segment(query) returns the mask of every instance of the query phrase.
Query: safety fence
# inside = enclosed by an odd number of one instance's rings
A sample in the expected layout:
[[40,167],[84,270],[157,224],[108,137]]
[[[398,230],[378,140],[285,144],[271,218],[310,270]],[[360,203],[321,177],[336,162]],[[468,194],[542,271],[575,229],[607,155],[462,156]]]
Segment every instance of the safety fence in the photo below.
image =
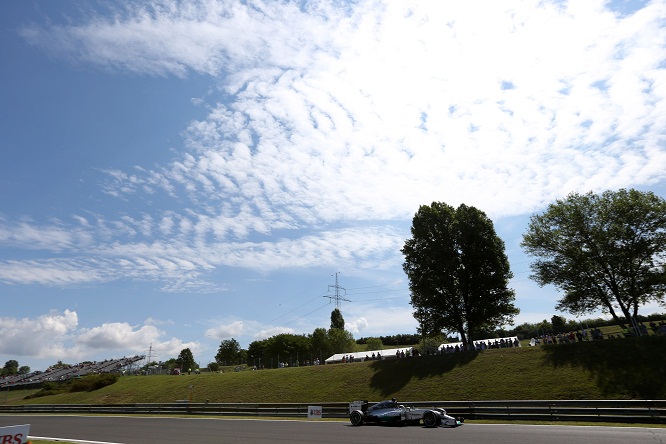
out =
[[[632,423],[657,424],[666,424],[666,400],[541,400],[542,401],[454,401],[402,402],[403,405],[422,408],[439,407],[446,409],[450,416],[459,416],[473,420],[491,420],[566,421]],[[77,404],[65,405],[43,404],[19,405],[0,405],[0,413],[29,414],[39,413],[56,414],[142,414],[197,415],[255,417],[307,417],[309,405],[322,406],[323,418],[347,418],[349,414],[349,403],[312,403],[308,404],[286,403],[260,403],[256,404],[248,403],[239,404],[229,403],[191,403],[183,400],[173,403],[97,404]]]

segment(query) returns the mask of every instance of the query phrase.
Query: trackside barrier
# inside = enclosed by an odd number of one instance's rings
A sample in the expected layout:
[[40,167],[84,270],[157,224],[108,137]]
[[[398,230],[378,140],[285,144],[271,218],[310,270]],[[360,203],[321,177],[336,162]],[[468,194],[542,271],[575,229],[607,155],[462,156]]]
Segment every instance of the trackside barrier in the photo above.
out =
[[[417,407],[440,407],[446,409],[450,416],[462,416],[467,419],[526,420],[634,423],[666,424],[666,400],[551,400],[529,401],[456,401],[400,402],[405,405]],[[170,404],[153,403],[127,404],[83,404],[63,405],[45,404],[23,405],[0,405],[0,413],[40,413],[61,414],[66,413],[119,414],[170,414],[225,416],[298,417],[307,418],[309,404],[281,403],[236,404],[230,403],[190,403],[179,402]],[[322,418],[349,418],[349,403],[317,403],[322,409]]]

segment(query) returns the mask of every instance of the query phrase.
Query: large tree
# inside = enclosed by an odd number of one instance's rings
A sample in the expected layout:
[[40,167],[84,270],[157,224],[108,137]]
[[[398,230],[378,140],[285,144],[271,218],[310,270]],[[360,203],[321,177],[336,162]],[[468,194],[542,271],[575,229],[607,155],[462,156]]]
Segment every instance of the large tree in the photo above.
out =
[[298,335],[286,333],[282,333],[263,340],[252,342],[249,346],[247,354],[253,357],[261,357],[263,365],[272,367],[276,366],[280,363],[286,363],[290,365],[310,358],[311,353],[310,340],[306,335]]
[[496,235],[492,221],[482,211],[464,204],[455,209],[446,203],[435,202],[421,206],[413,219],[411,231],[412,237],[406,241],[402,251],[405,257],[403,268],[410,281],[411,303],[415,310],[414,315],[419,322],[421,332],[427,334],[438,334],[442,332],[458,332],[465,348],[478,332],[508,324],[519,311],[513,304],[515,298],[514,291],[508,288],[508,282],[512,276],[503,241]]
[[239,343],[234,339],[234,338],[230,338],[232,339],[222,341],[215,356],[215,360],[218,364],[229,365],[233,365],[241,363],[243,359],[243,351]]
[[527,232],[523,236],[522,245],[527,253],[537,258],[531,265],[533,279],[541,286],[552,284],[564,293],[558,303],[556,309],[580,315],[600,310],[608,313],[619,323],[623,325],[638,314],[639,307],[651,301],[663,302],[666,286],[666,201],[651,192],[622,189],[618,191],[606,191],[599,195],[591,192],[584,194],[574,193],[550,205],[544,213],[532,216]]
[[181,371],[186,372],[192,370],[195,366],[195,361],[192,353],[189,348],[184,348],[180,353],[176,361],[177,361],[179,367]]
[[8,360],[0,372],[1,377],[2,376],[6,376],[15,375],[18,373],[19,365],[18,361],[14,360]]

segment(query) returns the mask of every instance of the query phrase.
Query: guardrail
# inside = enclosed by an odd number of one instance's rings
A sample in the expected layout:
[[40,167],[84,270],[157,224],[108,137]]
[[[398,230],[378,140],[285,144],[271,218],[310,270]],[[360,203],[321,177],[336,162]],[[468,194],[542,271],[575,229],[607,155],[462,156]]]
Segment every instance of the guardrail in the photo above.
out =
[[[417,407],[444,407],[451,416],[462,416],[467,419],[566,421],[666,424],[666,400],[552,400],[530,401],[450,401],[406,402],[402,404]],[[348,403],[312,403],[308,404],[282,403],[235,404],[231,403],[191,403],[182,401],[174,403],[100,404],[79,404],[65,405],[43,404],[19,405],[0,405],[0,413],[28,414],[37,413],[65,414],[70,413],[107,414],[171,414],[233,416],[292,417],[306,417],[309,405],[322,406],[323,418],[348,418]]]

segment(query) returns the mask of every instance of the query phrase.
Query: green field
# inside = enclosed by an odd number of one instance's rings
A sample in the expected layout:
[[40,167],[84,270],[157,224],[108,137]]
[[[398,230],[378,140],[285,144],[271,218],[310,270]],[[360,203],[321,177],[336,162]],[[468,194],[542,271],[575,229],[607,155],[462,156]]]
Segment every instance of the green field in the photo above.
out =
[[536,347],[524,347],[388,360],[268,370],[173,376],[123,376],[115,384],[90,392],[69,393],[24,400],[25,396],[36,391],[3,391],[0,395],[0,404],[69,404],[168,403],[191,398],[192,402],[230,403],[315,402],[346,402],[356,399],[380,400],[393,397],[406,401],[463,400],[582,399],[666,399],[666,380],[663,376],[666,365],[666,337],[652,336]]

